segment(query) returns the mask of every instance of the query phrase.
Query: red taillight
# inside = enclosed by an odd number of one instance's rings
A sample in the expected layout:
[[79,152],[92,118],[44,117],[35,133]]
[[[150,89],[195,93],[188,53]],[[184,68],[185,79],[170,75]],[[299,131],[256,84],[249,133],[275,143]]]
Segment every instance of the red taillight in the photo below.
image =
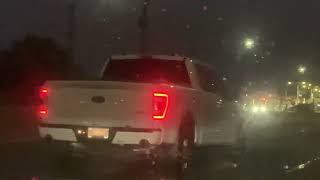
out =
[[49,89],[47,88],[41,87],[43,88],[40,88],[39,92],[39,96],[41,100],[40,99],[40,104],[39,104],[37,109],[36,112],[37,116],[41,117],[39,118],[41,119],[47,117],[48,113],[48,108],[46,104],[47,104],[49,92]]
[[153,119],[158,120],[163,120],[165,117],[167,113],[169,102],[169,97],[167,93],[164,93],[156,92],[154,93],[153,94]]
[[48,115],[48,110],[47,106],[43,105],[42,104],[39,108],[38,113],[40,117],[42,117]]
[[41,88],[39,92],[39,95],[42,100],[48,97],[49,91],[47,88]]

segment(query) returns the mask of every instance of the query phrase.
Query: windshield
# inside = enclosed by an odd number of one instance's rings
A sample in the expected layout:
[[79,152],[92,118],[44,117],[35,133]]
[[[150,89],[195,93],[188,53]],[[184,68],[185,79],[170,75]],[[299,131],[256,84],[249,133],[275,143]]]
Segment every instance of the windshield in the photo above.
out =
[[189,75],[186,68],[184,61],[168,60],[146,59],[139,59],[135,60],[112,60],[108,63],[106,68],[104,72],[103,78],[104,80],[113,81],[131,82],[146,83],[166,83],[179,85],[184,86],[190,86],[190,82]]
[[314,0],[17,0],[1,0],[0,15],[0,179],[88,179],[143,180],[187,180],[236,179],[243,180],[306,179],[316,180],[320,178],[320,0]]

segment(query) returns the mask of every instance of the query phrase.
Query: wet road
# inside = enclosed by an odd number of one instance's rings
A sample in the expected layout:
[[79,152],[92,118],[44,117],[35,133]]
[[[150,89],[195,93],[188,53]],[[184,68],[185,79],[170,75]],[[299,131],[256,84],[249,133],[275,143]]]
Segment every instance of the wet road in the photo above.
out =
[[[301,121],[292,121],[284,123],[261,121],[257,123],[249,123],[247,129],[246,140],[242,149],[219,147],[209,147],[195,150],[194,154],[194,158],[187,173],[187,179],[239,179],[248,180],[277,179],[320,179],[320,173],[318,169],[320,168],[320,145],[319,141],[320,133],[320,129],[315,122]],[[148,180],[159,179],[170,179],[169,177],[165,177],[153,171],[149,161],[139,160],[122,167],[116,172],[108,171],[114,166],[103,156],[90,156],[87,158],[71,158],[60,153],[56,153],[62,148],[56,145],[52,146],[44,145],[37,140],[36,136],[23,132],[24,133],[10,142],[7,141],[0,144],[0,179],[31,179],[35,180],[40,179],[144,179]],[[20,132],[18,127],[15,132]]]
[[[194,160],[190,166],[190,170],[187,175],[189,179],[291,179],[316,179],[320,178],[320,174],[318,170],[320,166],[320,145],[315,144],[318,140],[311,137],[287,137],[282,139],[251,142],[251,144],[247,144],[246,150],[240,154],[238,150],[222,148],[212,148],[200,149],[195,153]],[[1,145],[1,164],[0,173],[1,179],[100,179],[160,179],[162,177],[149,169],[152,169],[149,162],[143,161],[139,161],[122,168],[119,172],[111,173],[107,169],[114,166],[101,156],[94,156],[87,158],[75,158],[65,157],[61,154],[56,153],[53,147],[45,146],[39,143],[23,143],[5,144]]]

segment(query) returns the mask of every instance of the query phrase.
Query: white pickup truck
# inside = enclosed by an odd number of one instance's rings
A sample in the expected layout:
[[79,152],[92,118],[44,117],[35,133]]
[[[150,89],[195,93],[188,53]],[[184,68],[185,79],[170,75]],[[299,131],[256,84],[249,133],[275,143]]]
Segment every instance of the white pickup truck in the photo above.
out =
[[[85,143],[92,141],[106,142],[112,148],[116,147],[120,148],[125,147],[134,152],[147,149],[159,156],[165,155],[174,159],[189,159],[191,148],[212,145],[236,145],[240,137],[242,121],[234,101],[229,100],[223,96],[224,92],[220,79],[211,66],[192,59],[175,56],[139,56],[127,55],[125,56],[114,56],[108,60],[101,75],[101,81],[48,81],[41,87],[40,94],[43,104],[39,106],[38,112],[40,119],[39,131],[42,138],[58,141]],[[185,167],[185,160],[182,166]]]

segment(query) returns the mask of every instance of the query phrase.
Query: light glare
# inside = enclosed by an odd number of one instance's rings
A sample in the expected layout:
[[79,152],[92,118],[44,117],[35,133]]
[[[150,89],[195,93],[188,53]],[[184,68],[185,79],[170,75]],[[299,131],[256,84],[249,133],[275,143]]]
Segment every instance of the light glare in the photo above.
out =
[[304,74],[306,70],[306,67],[301,65],[301,66],[298,67],[298,72],[302,74]]
[[259,108],[255,106],[256,107],[253,107],[252,111],[255,113],[259,111]]
[[254,40],[249,38],[245,40],[244,44],[247,49],[252,49],[253,48],[255,44],[254,45]]

